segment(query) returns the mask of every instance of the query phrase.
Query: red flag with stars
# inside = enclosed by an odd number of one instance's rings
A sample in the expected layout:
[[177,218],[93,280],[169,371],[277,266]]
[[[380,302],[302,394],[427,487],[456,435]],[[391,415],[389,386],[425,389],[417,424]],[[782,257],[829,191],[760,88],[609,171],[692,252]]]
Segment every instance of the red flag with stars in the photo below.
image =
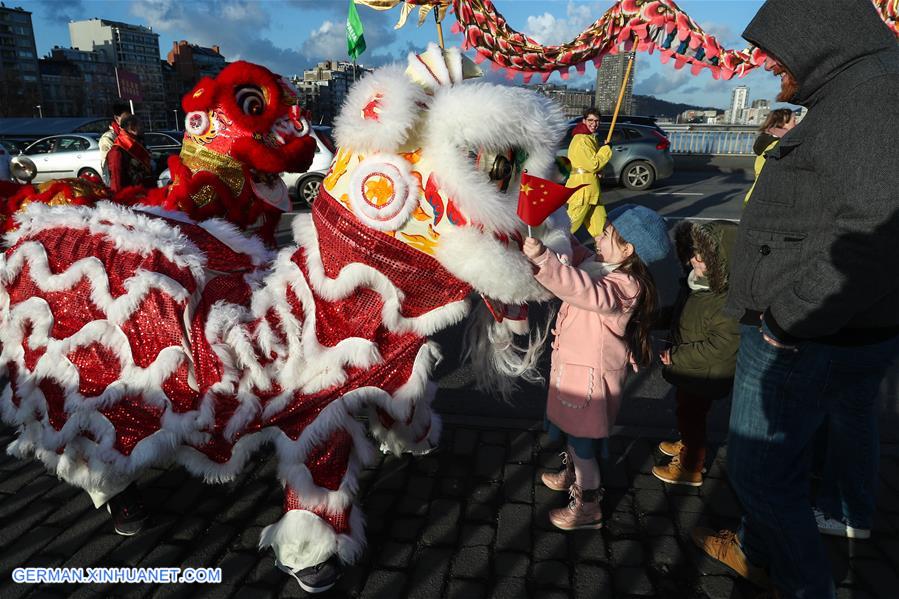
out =
[[587,185],[583,185],[573,188],[569,188],[551,181],[530,175],[524,172],[521,177],[521,181],[517,213],[524,223],[531,226],[538,226],[552,213],[565,204],[574,193]]

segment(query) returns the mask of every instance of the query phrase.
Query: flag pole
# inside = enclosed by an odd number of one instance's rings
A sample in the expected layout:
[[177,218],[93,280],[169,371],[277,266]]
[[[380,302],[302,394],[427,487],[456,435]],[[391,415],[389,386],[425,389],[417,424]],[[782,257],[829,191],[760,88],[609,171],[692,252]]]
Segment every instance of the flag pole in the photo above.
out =
[[442,29],[442,25],[439,14],[440,12],[440,7],[439,5],[434,8],[434,15],[437,29],[439,45],[441,49],[445,49],[443,33]]
[[635,53],[632,53],[629,59],[621,86],[613,116],[607,136],[604,144],[609,144],[611,140],[617,119],[623,100],[627,84],[629,79],[635,56]]

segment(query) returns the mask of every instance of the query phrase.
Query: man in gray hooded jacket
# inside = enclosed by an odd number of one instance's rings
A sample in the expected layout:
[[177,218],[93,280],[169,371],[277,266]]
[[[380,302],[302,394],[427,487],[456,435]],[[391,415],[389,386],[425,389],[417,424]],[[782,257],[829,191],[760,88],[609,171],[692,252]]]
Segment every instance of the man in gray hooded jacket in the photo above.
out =
[[739,534],[694,530],[694,539],[705,551],[755,582],[764,583],[766,570],[783,597],[834,597],[835,590],[808,492],[812,440],[825,419],[829,424],[827,479],[817,504],[842,526],[842,534],[871,528],[879,448],[877,432],[878,390],[887,369],[899,350],[899,42],[878,16],[870,0],[767,0],[742,36],[769,54],[768,68],[783,78],[780,99],[809,108],[804,120],[767,153],[767,159],[742,219],[732,262],[728,311],[742,323],[730,426],[728,473],[745,511]]

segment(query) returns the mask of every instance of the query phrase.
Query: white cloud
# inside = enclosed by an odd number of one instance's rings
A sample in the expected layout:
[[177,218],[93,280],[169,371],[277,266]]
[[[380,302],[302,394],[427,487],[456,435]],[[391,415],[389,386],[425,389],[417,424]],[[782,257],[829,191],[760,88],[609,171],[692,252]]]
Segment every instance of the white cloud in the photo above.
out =
[[654,72],[644,79],[637,81],[634,87],[634,93],[644,95],[653,95],[659,97],[676,91],[691,85],[695,83],[695,79],[687,68],[680,70],[675,70],[671,64],[667,65],[663,65],[662,69]]
[[264,4],[247,0],[208,0],[188,2],[177,0],[144,0],[131,4],[131,12],[157,31],[170,32],[183,35],[190,34],[190,42],[206,46],[218,44],[223,54],[229,61],[246,60],[264,65],[276,72],[287,75],[295,73],[305,62],[303,56],[295,49],[276,47],[263,33],[269,26],[270,18]]
[[725,49],[737,50],[741,50],[750,44],[741,38],[740,33],[734,31],[729,25],[721,23],[707,21],[699,24],[702,29],[707,33],[713,35]]
[[603,14],[602,9],[595,4],[576,3],[569,0],[566,9],[566,17],[558,18],[548,12],[535,16],[528,16],[524,33],[543,45],[557,45],[570,42],[594,22]]
[[303,43],[300,49],[304,55],[311,58],[315,57],[323,59],[327,57],[342,57],[347,53],[345,22],[335,22],[330,20],[322,23],[320,27],[312,31],[309,36]]

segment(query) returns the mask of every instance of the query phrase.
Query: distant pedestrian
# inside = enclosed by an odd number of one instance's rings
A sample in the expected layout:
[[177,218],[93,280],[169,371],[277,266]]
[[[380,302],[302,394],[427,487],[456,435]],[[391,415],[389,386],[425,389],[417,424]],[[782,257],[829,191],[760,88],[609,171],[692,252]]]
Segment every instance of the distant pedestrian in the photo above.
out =
[[[753,150],[757,157],[754,163],[754,172],[756,182],[766,162],[766,153],[774,148],[783,136],[795,127],[796,123],[795,113],[789,109],[777,109],[770,112],[766,120],[759,129],[760,132],[754,143]],[[754,190],[755,181],[744,198],[744,207]]]
[[108,184],[110,180],[109,173],[106,161],[108,152],[110,151],[120,130],[120,123],[123,118],[131,115],[130,104],[120,102],[113,104],[113,118],[107,131],[103,133],[98,141],[100,152],[101,168],[104,181]]
[[706,453],[706,419],[714,401],[727,396],[732,387],[739,341],[739,322],[723,313],[727,297],[729,265],[729,256],[736,238],[737,224],[727,221],[712,221],[700,224],[685,222],[678,227],[676,238],[681,240],[687,231],[692,242],[688,250],[690,269],[686,282],[689,292],[682,304],[677,306],[673,326],[673,346],[662,352],[663,377],[676,388],[676,402],[677,426],[682,438],[676,442],[663,442],[658,446],[661,452],[673,458],[667,466],[653,467],[652,474],[668,484],[702,486],[702,474]]
[[138,117],[130,115],[122,119],[119,131],[114,144],[107,156],[107,160],[110,178],[110,187],[113,192],[119,192],[126,187],[138,185],[145,187],[153,187],[155,183],[153,176],[152,159],[150,154],[140,141],[141,128]]
[[788,132],[795,127],[796,123],[795,112],[790,109],[783,108],[771,111],[768,115],[765,121],[759,128],[759,133],[753,146],[753,150],[756,155],[760,156]]
[[600,145],[596,137],[596,132],[600,123],[600,112],[594,108],[589,108],[584,113],[583,120],[574,128],[568,150],[568,159],[571,164],[571,173],[566,183],[566,187],[573,188],[586,185],[574,193],[568,201],[568,212],[571,222],[571,232],[574,233],[584,226],[592,237],[599,237],[602,233],[606,219],[606,211],[601,201],[599,177],[602,170],[612,157],[612,151],[608,144]]
[[847,489],[864,502],[868,518],[873,513],[879,456],[878,423],[881,382],[899,353],[899,155],[895,127],[899,120],[899,46],[869,0],[766,0],[742,36],[769,56],[765,66],[781,77],[779,100],[808,107],[805,118],[767,153],[767,161],[742,218],[733,255],[727,309],[742,325],[733,395],[727,453],[727,472],[744,512],[739,532],[694,529],[693,540],[707,553],[749,579],[765,584],[765,570],[782,598],[833,599],[836,594],[831,569],[810,501],[810,472],[814,442],[821,423],[828,419],[829,475],[842,494],[828,508],[847,537],[848,526],[868,528],[871,522],[846,522]]
[[536,268],[536,279],[563,302],[556,320],[546,414],[550,438],[566,441],[561,472],[543,474],[542,480],[547,487],[559,491],[570,490],[572,500],[567,507],[550,512],[550,521],[559,529],[600,528],[602,524],[600,472],[596,456],[607,453],[606,443],[619,410],[623,385],[629,365],[648,365],[654,357],[649,337],[657,298],[655,286],[647,265],[665,258],[670,248],[666,225],[659,215],[647,208],[630,204],[613,210],[603,231],[596,237],[596,254],[578,245],[569,266],[535,238],[526,239],[523,250]]

